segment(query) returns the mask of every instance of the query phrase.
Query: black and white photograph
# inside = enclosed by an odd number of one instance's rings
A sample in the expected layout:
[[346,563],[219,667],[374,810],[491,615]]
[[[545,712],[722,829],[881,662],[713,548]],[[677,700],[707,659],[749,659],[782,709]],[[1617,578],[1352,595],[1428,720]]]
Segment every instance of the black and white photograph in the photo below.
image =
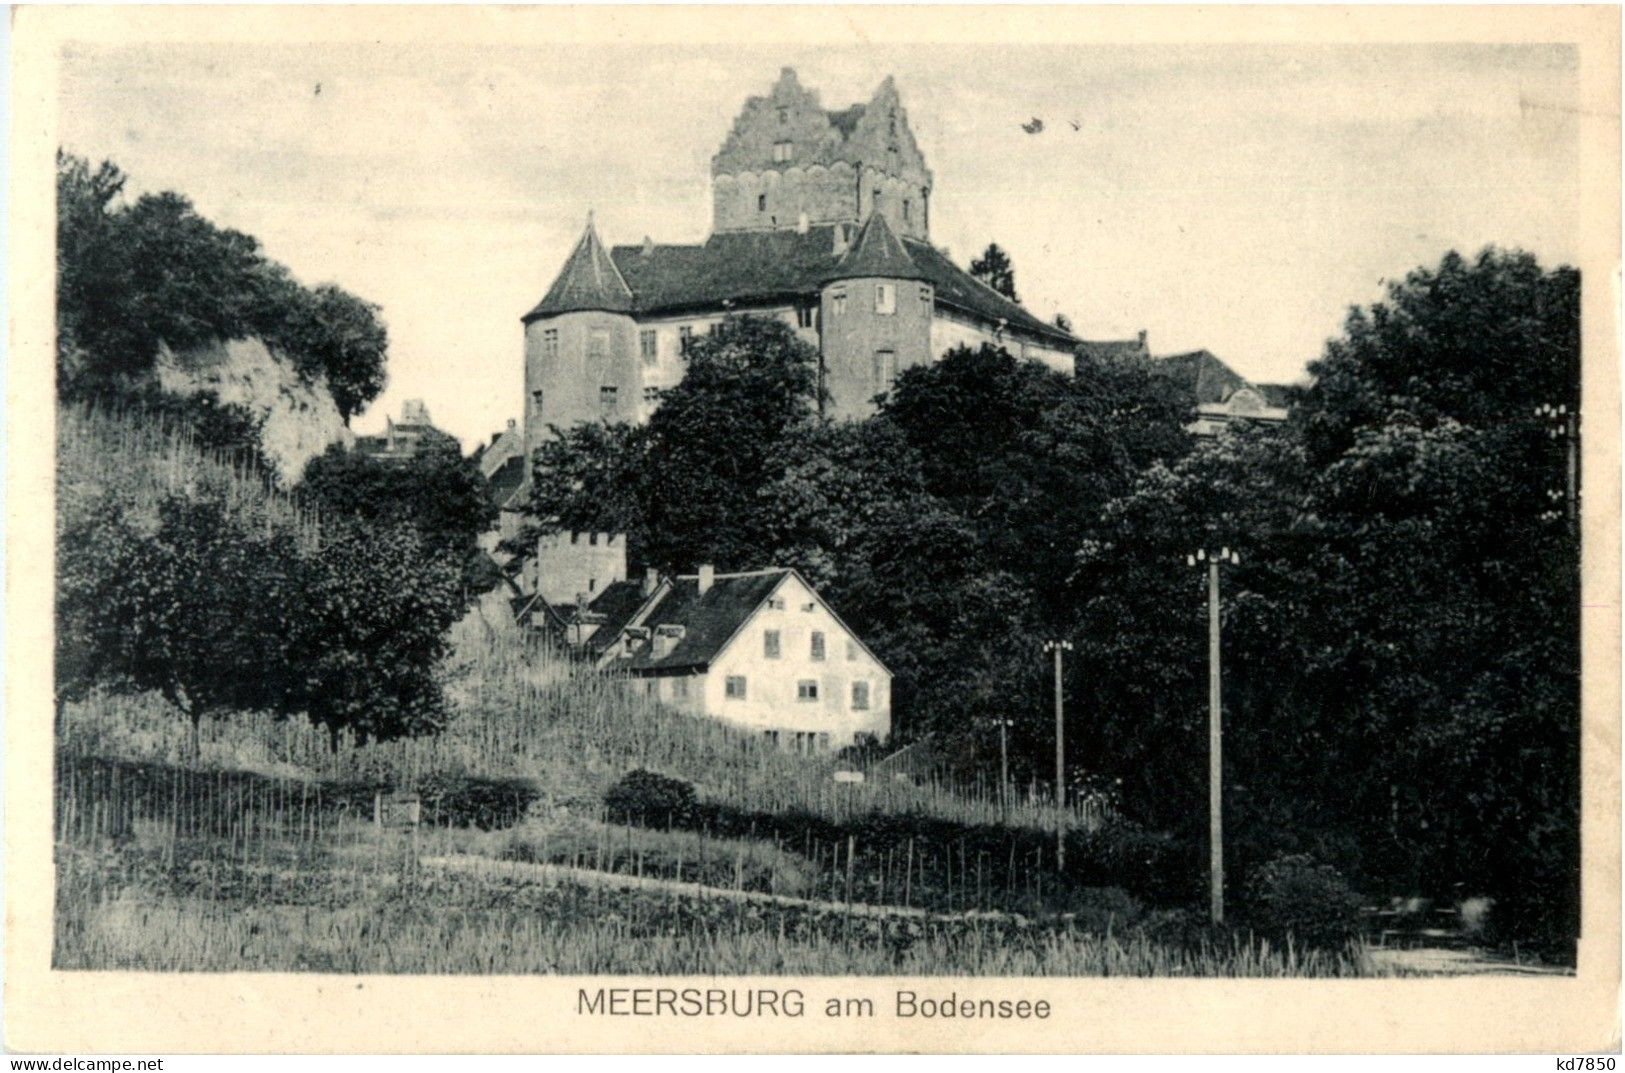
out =
[[[1617,237],[1588,226],[1586,190],[1618,183],[1618,95],[1599,162],[1580,45],[1561,34],[1064,40],[927,40],[866,32],[858,9],[827,9],[852,33],[714,41],[647,32],[573,35],[569,9],[524,12],[498,40],[347,34],[64,36],[51,52],[53,207],[49,399],[26,419],[51,467],[50,549],[27,565],[50,590],[48,662],[28,667],[40,702],[9,711],[49,741],[48,966],[51,976],[569,977],[568,1020],[863,1017],[815,978],[909,978],[882,1016],[963,1025],[1051,1017],[1057,1001],[1016,981],[1121,978],[1567,981],[1594,956],[1618,984],[1618,955],[1581,924],[1618,913]],[[1612,775],[1612,905],[1585,901],[1582,756]],[[1583,733],[1586,696],[1617,706]]]

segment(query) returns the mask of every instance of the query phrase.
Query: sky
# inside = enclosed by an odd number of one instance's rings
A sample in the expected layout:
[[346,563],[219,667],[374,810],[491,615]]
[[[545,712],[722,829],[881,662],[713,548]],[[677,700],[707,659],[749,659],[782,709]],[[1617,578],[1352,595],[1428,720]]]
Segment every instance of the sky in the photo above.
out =
[[[522,316],[545,293],[592,210],[605,242],[702,242],[710,226],[710,162],[747,97],[766,93],[786,65],[832,109],[867,100],[891,73],[933,178],[931,239],[963,265],[994,240],[1010,253],[1022,302],[1044,319],[1064,311],[1084,338],[1124,338],[1145,329],[1154,355],[1208,348],[1255,382],[1300,380],[1353,305],[1380,300],[1384,281],[1489,244],[1530,250],[1548,267],[1579,256],[1577,58],[1569,46],[1374,45],[673,47],[669,46],[172,45],[71,47],[60,70],[61,144],[75,154],[114,161],[130,175],[130,193],[176,189],[217,224],[250,233],[307,285],[330,281],[378,305],[390,333],[389,387],[352,425],[370,432],[411,398],[425,399],[435,423],[474,447],[522,412]],[[1038,135],[1021,129],[1033,116],[1045,120]]]

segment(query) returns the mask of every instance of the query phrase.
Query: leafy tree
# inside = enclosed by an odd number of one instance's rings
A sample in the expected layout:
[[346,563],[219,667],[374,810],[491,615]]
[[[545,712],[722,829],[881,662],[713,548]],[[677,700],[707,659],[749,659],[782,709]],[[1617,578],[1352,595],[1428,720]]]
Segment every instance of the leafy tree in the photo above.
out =
[[170,497],[158,503],[151,531],[113,497],[65,527],[58,535],[57,690],[59,705],[95,685],[160,693],[191,722],[193,755],[197,754],[201,720],[241,710],[282,710],[288,700],[290,684],[280,640],[288,635],[299,580],[296,549],[287,535],[240,523],[217,495]]
[[482,591],[474,582],[480,560],[476,540],[496,521],[497,509],[491,504],[486,481],[476,461],[464,457],[455,438],[431,430],[410,460],[388,461],[335,444],[307,463],[298,491],[303,500],[328,516],[351,518],[374,529],[404,524],[416,530],[429,554],[459,565],[467,593]]
[[996,243],[990,243],[981,256],[970,263],[969,273],[1012,301],[1019,301],[1015,289],[1013,268],[1008,254]]
[[447,710],[437,671],[447,647],[447,632],[464,609],[458,564],[432,553],[411,526],[367,527],[347,525],[328,535],[318,552],[308,560],[289,647],[290,660],[298,681],[297,706],[314,723],[327,729],[334,750],[346,731],[360,744],[439,732],[446,724]]

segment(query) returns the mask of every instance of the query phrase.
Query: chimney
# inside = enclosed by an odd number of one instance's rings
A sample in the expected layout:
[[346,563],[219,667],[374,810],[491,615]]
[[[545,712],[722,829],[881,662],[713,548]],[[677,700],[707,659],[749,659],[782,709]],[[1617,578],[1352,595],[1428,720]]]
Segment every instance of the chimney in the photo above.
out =
[[647,567],[642,586],[642,595],[646,597],[653,593],[659,582],[659,575],[657,570],[653,567]]
[[642,244],[642,256],[646,258],[652,257],[655,247],[655,245],[651,237],[645,234]]
[[848,250],[849,238],[847,229],[849,225],[845,223],[837,223],[833,229],[833,256],[840,257]]
[[1146,329],[1141,329],[1138,333],[1138,340],[1139,346],[1143,349],[1147,348],[1148,334]]
[[807,234],[810,228],[810,221],[808,213],[804,212],[799,213],[796,229],[797,233],[803,235]]
[[708,563],[699,566],[697,573],[697,589],[699,594],[705,594],[713,584],[714,576],[714,566]]

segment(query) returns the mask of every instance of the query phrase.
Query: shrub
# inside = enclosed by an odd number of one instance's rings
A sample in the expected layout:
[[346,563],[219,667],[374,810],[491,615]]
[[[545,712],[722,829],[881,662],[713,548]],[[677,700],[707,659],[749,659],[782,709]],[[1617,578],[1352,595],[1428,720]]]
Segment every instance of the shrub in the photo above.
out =
[[1302,853],[1275,858],[1254,873],[1247,884],[1247,918],[1256,931],[1280,941],[1291,935],[1297,942],[1314,946],[1334,946],[1345,942],[1359,932],[1360,899],[1337,870]]
[[660,826],[683,826],[691,821],[696,811],[696,793],[690,783],[643,769],[636,769],[626,774],[605,793],[605,804],[612,822]]

